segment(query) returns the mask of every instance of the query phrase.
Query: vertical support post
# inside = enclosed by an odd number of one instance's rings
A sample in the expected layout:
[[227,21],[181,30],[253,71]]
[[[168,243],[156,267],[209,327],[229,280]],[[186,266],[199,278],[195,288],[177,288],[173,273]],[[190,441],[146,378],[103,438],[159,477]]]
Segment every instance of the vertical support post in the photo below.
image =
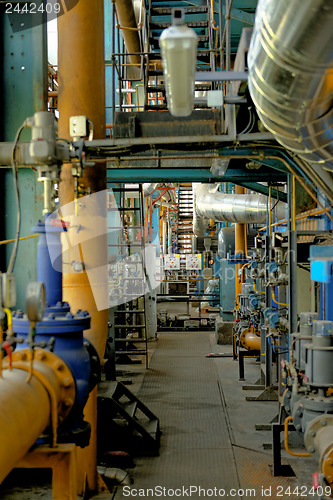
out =
[[45,445],[41,445],[28,453],[17,465],[17,467],[24,468],[52,468],[52,496],[53,500],[77,500],[76,487],[76,450],[74,444],[58,444],[56,448],[51,448]]
[[289,231],[288,238],[288,273],[289,277],[288,292],[289,314],[288,316],[289,320],[289,334],[297,331],[297,231]]
[[[246,235],[247,225],[243,223],[235,223],[235,254],[239,253],[245,256],[247,251],[246,246]],[[235,280],[235,291],[236,297],[241,293],[242,289],[242,282],[244,281],[243,276],[240,276],[240,281],[238,278],[238,274],[241,267],[238,263],[235,267],[235,271],[236,275]],[[245,194],[245,188],[236,185],[235,188],[235,194]]]
[[[58,18],[59,70],[59,137],[69,138],[69,118],[73,115],[86,115],[94,125],[94,138],[105,139],[105,72],[104,49],[104,19],[103,0],[95,0],[93,9],[90,0],[80,0],[71,10]],[[94,345],[101,359],[103,359],[107,334],[108,310],[97,310],[87,273],[84,271],[80,273],[65,273],[63,277],[64,287],[64,299],[68,301],[74,309],[87,309],[92,317],[91,328],[85,335]],[[85,416],[92,426],[91,444],[86,448],[78,451],[78,493],[84,492],[86,482],[89,490],[95,490],[97,482],[96,457],[96,432],[97,400],[96,391],[92,392],[85,409]],[[80,182],[93,193],[104,190],[106,195],[106,164],[99,164],[92,167],[86,167]],[[62,167],[62,181],[59,187],[60,205],[62,206],[74,200],[74,186],[71,163]],[[105,218],[105,238],[99,237],[95,245],[94,268],[98,262],[98,267],[107,266],[107,234],[106,213],[100,215]],[[105,292],[107,295],[107,280]]]
[[104,2],[104,13],[105,35],[105,59],[108,63],[105,67],[105,88],[106,110],[106,124],[114,124],[115,89],[116,82],[115,79],[115,70],[114,66],[113,55],[116,51],[115,44],[115,38],[114,31],[115,33],[114,11],[115,7],[114,2]]

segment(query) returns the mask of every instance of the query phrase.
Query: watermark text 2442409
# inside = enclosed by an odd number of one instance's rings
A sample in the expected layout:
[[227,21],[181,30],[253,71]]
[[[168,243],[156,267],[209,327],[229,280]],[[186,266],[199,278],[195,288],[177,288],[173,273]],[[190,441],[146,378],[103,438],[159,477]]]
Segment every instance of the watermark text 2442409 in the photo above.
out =
[[59,14],[61,10],[61,4],[57,2],[53,3],[52,2],[42,3],[38,4],[34,2],[27,2],[23,3],[17,2],[18,3],[12,2],[6,2],[5,7],[5,13],[8,14],[18,13],[19,14],[36,14],[39,12],[50,14]]
[[42,0],[28,1],[18,0],[10,2],[0,0],[0,7],[3,13],[8,15],[9,22],[13,32],[22,31],[45,23],[70,11],[80,0]]

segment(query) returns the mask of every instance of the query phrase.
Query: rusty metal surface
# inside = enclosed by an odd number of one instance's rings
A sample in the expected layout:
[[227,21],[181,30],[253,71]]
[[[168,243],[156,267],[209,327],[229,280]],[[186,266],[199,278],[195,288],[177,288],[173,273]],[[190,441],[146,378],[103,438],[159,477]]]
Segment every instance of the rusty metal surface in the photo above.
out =
[[[256,489],[257,495],[250,498],[261,499],[267,497],[295,500],[300,498],[300,494],[297,495],[296,487],[307,486],[310,490],[311,484],[299,484],[297,480],[293,478],[277,477],[273,477],[271,471],[272,459],[271,455],[256,451],[234,447],[234,451],[241,488],[246,489]],[[286,494],[289,486],[291,493],[295,491],[295,494]],[[266,495],[262,494],[262,489],[266,490]],[[268,494],[270,489],[270,496]]]

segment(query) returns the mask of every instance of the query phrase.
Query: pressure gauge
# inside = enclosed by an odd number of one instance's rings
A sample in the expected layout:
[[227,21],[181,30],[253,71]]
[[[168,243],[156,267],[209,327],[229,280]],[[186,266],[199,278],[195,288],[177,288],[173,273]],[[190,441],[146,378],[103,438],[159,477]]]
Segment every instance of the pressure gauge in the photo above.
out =
[[33,322],[37,322],[42,320],[44,315],[46,301],[45,296],[45,288],[43,282],[32,282],[28,284],[26,295],[26,311],[29,321]]

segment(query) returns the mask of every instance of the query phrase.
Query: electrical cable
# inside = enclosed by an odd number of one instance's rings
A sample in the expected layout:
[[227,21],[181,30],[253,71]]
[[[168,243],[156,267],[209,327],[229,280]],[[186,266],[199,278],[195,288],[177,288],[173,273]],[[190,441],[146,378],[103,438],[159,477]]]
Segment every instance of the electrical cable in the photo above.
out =
[[239,134],[243,134],[251,132],[255,124],[255,116],[253,112],[252,111],[252,106],[250,106],[248,107],[249,115],[249,121],[245,128],[240,132],[239,133]]
[[20,195],[18,179],[18,169],[16,160],[16,156],[17,148],[20,136],[26,124],[25,125],[25,121],[20,127],[17,132],[15,137],[14,144],[12,152],[12,167],[14,184],[14,188],[16,197],[17,209],[16,235],[15,242],[12,251],[7,271],[8,275],[12,273],[15,263],[17,255],[19,239],[21,220]]
[[[283,346],[278,346],[272,343],[271,337],[267,337],[268,342],[269,344],[272,348],[274,353],[277,354],[282,354],[290,352],[288,348],[281,347]],[[282,352],[277,352],[276,349],[280,350]]]

